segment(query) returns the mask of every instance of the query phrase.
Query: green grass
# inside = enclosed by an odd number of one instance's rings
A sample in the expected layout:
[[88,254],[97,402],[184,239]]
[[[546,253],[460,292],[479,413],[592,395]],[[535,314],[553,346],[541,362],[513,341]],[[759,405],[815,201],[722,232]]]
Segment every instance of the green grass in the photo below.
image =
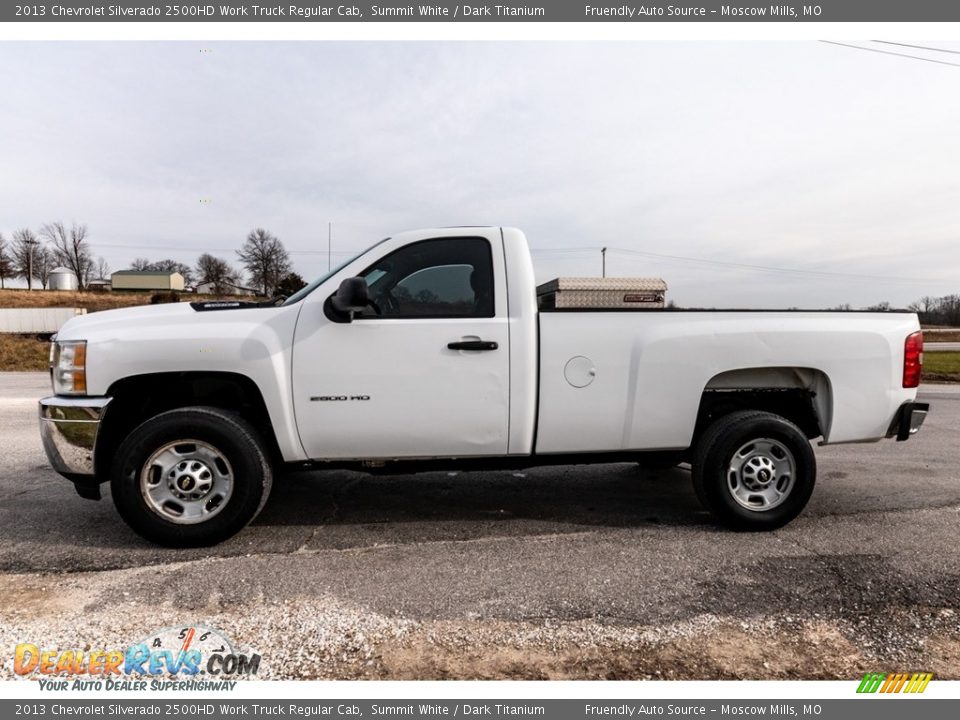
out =
[[927,381],[940,382],[960,382],[960,352],[924,352],[923,380]]

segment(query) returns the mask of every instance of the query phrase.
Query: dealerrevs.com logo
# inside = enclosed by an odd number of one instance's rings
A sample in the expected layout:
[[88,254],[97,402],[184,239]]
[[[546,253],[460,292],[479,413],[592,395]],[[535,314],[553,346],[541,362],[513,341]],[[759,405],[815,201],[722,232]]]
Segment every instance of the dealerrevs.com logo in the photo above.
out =
[[254,676],[259,672],[261,654],[250,651],[238,651],[222,631],[199,625],[163,628],[125,648],[103,649],[47,649],[33,643],[18,643],[14,653],[14,672],[18,677],[38,679],[42,690],[232,690],[238,678]]

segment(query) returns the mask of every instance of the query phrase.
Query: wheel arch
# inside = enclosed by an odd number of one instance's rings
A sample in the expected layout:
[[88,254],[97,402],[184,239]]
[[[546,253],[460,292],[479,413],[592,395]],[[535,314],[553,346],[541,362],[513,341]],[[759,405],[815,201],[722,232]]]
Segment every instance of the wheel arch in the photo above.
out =
[[193,406],[213,407],[235,413],[251,424],[260,435],[271,462],[280,462],[281,455],[271,419],[263,394],[254,380],[240,373],[213,371],[152,373],[129,376],[115,381],[106,394],[113,399],[104,417],[98,434],[95,455],[95,475],[100,482],[106,482],[114,453],[129,433],[146,420],[166,411]]
[[794,423],[811,439],[818,437],[829,438],[833,412],[833,394],[830,379],[826,373],[816,368],[783,366],[744,368],[718,373],[707,382],[702,392],[696,424],[695,438],[717,418],[730,413],[743,410],[761,410],[782,416]]

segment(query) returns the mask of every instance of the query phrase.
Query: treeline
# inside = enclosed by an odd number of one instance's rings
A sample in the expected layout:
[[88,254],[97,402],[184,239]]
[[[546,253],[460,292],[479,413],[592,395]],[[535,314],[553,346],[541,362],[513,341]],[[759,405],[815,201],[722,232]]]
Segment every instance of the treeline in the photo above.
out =
[[926,325],[944,325],[954,327],[960,327],[960,295],[954,294],[940,297],[924,297],[907,307],[918,314],[921,322]]
[[[169,258],[156,260],[145,257],[135,258],[128,269],[139,271],[179,272],[187,285],[210,283],[215,294],[231,294],[248,283],[252,292],[268,297],[292,294],[305,285],[303,278],[293,270],[288,251],[277,237],[262,227],[249,232],[236,254],[242,271],[232,266],[228,261],[209,253],[200,254],[193,266]],[[92,280],[109,278],[111,269],[102,257],[94,260],[88,239],[89,233],[86,225],[73,223],[69,228],[60,221],[43,225],[36,234],[27,227],[14,232],[10,242],[0,233],[0,289],[8,279],[24,278],[31,290],[36,279],[45,290],[54,269],[64,267],[74,275],[80,289],[87,288]]]
[[[917,314],[921,323],[925,325],[942,325],[956,327],[960,326],[960,296],[955,294],[939,297],[926,296],[908,305],[906,309]],[[864,307],[860,310],[875,312],[889,312],[898,310],[888,302],[882,302],[874,305]],[[850,311],[854,309],[850,304],[843,304],[830,309],[841,311]]]
[[84,288],[92,279],[110,274],[110,268],[102,257],[94,260],[87,240],[88,230],[86,225],[73,223],[69,228],[61,221],[43,224],[36,234],[31,228],[22,228],[13,232],[10,242],[0,232],[0,288],[4,287],[8,279],[22,278],[28,282],[28,288],[32,289],[34,280],[39,280],[43,289],[47,288],[51,273],[58,267],[65,267],[76,276],[79,287]]
[[[926,296],[908,305],[906,309],[917,313],[920,321],[924,325],[941,325],[955,327],[960,327],[960,295],[955,294],[939,297]],[[895,310],[888,301],[862,308],[862,310],[877,312],[887,312]],[[835,310],[848,311],[854,309],[848,303],[831,308]]]

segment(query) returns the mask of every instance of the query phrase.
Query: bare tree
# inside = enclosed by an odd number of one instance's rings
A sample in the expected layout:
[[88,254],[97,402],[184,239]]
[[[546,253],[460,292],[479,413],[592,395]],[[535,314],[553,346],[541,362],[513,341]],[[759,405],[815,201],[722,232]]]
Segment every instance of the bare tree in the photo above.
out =
[[56,258],[46,245],[40,244],[36,250],[34,260],[34,274],[36,278],[40,280],[43,289],[47,289],[49,284],[50,275],[57,266]]
[[170,259],[165,259],[156,261],[152,261],[144,257],[137,257],[130,264],[130,270],[141,272],[179,272],[183,277],[186,284],[191,284],[193,279],[193,271],[189,265]]
[[922,324],[955,326],[960,325],[960,295],[953,294],[941,297],[932,297],[926,296],[907,307],[918,313]]
[[147,271],[168,272],[179,272],[183,277],[186,284],[192,284],[193,278],[193,270],[189,265],[170,259],[164,259],[157,261],[151,262],[143,269]]
[[88,233],[87,226],[73,223],[68,230],[60,220],[52,223],[44,224],[40,230],[40,236],[49,242],[57,262],[68,269],[75,275],[80,289],[85,287],[90,275],[93,265],[88,244],[86,240]]
[[14,270],[17,276],[27,280],[28,289],[32,291],[33,280],[36,275],[35,262],[41,245],[35,233],[28,228],[22,228],[13,232],[11,251]]
[[235,270],[224,260],[205,252],[198,258],[196,268],[198,283],[205,282],[213,284],[213,290],[215,294],[231,294],[231,285],[236,285],[240,280],[239,273]]
[[249,233],[243,246],[237,252],[238,257],[255,285],[263,290],[264,297],[272,297],[281,279],[292,271],[292,266],[288,254],[280,240],[263,228],[257,228]]
[[5,280],[9,277],[15,277],[15,273],[13,261],[9,251],[7,242],[4,237],[0,233],[0,289],[5,288]]
[[277,287],[276,291],[278,295],[288,297],[294,294],[307,285],[302,276],[295,272],[290,272],[282,278]]
[[939,305],[940,298],[936,298],[929,296],[925,296],[908,305],[907,309],[922,315],[933,312],[935,312]]
[[96,262],[94,274],[97,279],[106,279],[110,276],[111,270],[110,266],[103,257],[99,257]]

